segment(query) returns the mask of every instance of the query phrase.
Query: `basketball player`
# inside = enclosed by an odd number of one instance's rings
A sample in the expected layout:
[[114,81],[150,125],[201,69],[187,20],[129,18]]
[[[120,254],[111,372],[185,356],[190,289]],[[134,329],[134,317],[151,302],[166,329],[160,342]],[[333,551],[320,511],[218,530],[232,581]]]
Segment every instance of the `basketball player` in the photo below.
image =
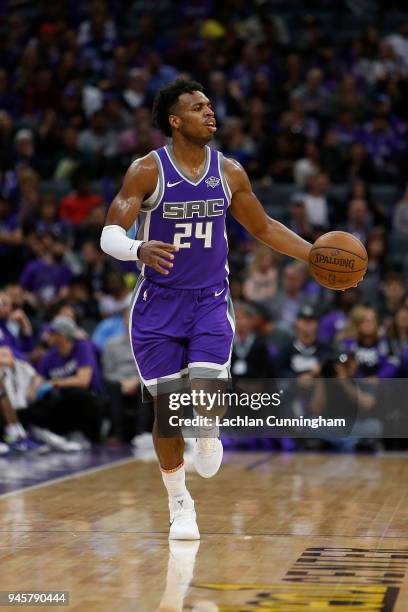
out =
[[[183,459],[184,442],[182,437],[159,437],[157,415],[158,398],[188,376],[192,387],[200,380],[228,378],[234,327],[233,311],[228,288],[227,239],[225,231],[226,209],[258,240],[279,252],[307,263],[311,245],[280,223],[268,217],[252,190],[248,177],[240,164],[208,146],[217,129],[214,111],[200,84],[194,81],[176,80],[161,89],[154,103],[153,115],[159,128],[171,140],[169,144],[133,162],[127,172],[120,191],[111,204],[101,238],[101,247],[104,252],[120,260],[139,260],[142,265],[133,300],[130,319],[130,338],[141,381],[154,398],[155,412],[153,439],[169,501],[170,515],[170,539],[199,539],[194,503],[186,487]],[[194,465],[202,477],[212,477],[220,467],[223,451],[218,429],[214,426],[197,439],[194,451]],[[127,230],[138,220],[137,241],[126,236]]]

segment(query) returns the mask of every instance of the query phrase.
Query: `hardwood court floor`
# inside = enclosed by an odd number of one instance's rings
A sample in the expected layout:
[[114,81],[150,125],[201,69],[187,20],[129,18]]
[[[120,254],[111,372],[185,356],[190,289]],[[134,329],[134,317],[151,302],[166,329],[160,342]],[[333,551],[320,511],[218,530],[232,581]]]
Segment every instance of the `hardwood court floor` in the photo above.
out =
[[274,454],[235,454],[226,454],[222,470],[213,480],[205,481],[192,472],[188,472],[188,484],[195,499],[202,539],[200,543],[176,543],[169,548],[167,537],[167,504],[156,463],[137,460],[46,486],[0,498],[0,590],[64,590],[70,592],[70,610],[93,612],[172,612],[186,610],[197,612],[264,612],[268,610],[296,611],[347,610],[407,612],[408,605],[408,459],[400,456],[377,457],[344,455]]

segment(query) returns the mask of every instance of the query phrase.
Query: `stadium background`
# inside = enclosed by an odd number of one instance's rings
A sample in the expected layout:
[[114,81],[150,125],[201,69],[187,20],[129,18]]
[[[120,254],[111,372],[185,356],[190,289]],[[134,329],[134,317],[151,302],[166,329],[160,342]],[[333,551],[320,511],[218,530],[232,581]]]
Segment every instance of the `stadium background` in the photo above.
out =
[[[58,314],[75,320],[81,337],[93,353],[94,378],[104,377],[104,441],[127,440],[149,428],[148,415],[141,416],[138,385],[117,360],[117,353],[126,346],[123,312],[128,304],[136,277],[135,266],[111,261],[98,248],[107,206],[117,191],[128,163],[164,143],[162,135],[151,125],[151,104],[160,86],[181,75],[201,81],[215,108],[219,127],[213,145],[243,164],[266,211],[311,241],[330,228],[351,231],[366,244],[370,259],[368,274],[358,289],[338,294],[324,290],[311,281],[304,266],[277,256],[257,244],[229,217],[231,289],[236,305],[238,331],[233,366],[235,376],[311,376],[324,361],[328,347],[357,355],[359,377],[406,377],[408,370],[408,258],[408,196],[406,192],[407,150],[408,13],[402,1],[384,3],[367,0],[296,2],[188,1],[37,2],[14,0],[0,6],[0,286],[0,344],[38,367],[47,351],[48,323]],[[314,336],[314,320],[318,318],[317,340]],[[279,442],[289,448],[299,443]],[[97,382],[90,392],[99,391]]]

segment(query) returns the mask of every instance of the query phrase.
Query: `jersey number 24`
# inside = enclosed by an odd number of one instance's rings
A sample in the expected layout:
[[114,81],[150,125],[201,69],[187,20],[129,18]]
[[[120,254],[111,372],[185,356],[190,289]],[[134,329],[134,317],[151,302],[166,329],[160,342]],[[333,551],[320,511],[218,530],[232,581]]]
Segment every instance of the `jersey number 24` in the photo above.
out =
[[213,222],[210,221],[205,223],[201,222],[195,223],[194,237],[193,234],[193,222],[185,223],[179,223],[175,224],[175,228],[183,230],[174,234],[173,244],[181,248],[191,248],[191,242],[184,239],[195,237],[193,238],[204,240],[204,248],[212,248],[212,230]]

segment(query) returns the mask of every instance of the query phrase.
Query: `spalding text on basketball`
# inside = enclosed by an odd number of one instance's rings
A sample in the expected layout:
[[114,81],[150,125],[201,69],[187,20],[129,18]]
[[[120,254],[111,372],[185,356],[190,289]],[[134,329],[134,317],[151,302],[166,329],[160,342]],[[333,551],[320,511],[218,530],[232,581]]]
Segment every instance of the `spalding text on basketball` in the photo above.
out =
[[326,255],[319,253],[315,253],[315,263],[320,264],[324,263],[325,264],[335,265],[346,268],[350,269],[354,269],[355,260],[351,259],[334,257]]

